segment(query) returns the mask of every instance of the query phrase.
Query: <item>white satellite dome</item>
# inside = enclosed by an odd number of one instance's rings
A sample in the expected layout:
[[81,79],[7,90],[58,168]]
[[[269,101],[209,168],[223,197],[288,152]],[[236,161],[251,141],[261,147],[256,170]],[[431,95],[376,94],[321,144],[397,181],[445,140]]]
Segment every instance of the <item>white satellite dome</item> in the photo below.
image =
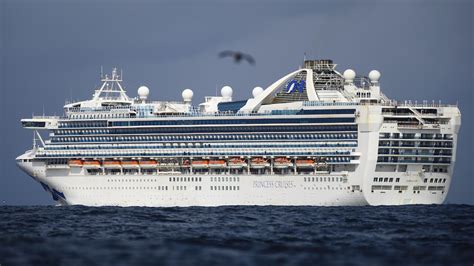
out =
[[140,86],[137,91],[138,95],[141,100],[146,100],[149,94],[149,88],[145,86]]
[[373,70],[369,72],[369,78],[372,83],[378,83],[379,80],[381,76],[381,73],[380,72],[376,70]]
[[192,100],[193,94],[194,94],[192,90],[190,89],[184,89],[182,93],[182,97],[184,102],[191,102]]
[[230,99],[232,97],[233,93],[233,89],[229,86],[223,86],[221,90],[221,94],[223,98]]
[[349,83],[353,82],[353,81],[356,76],[356,75],[355,71],[351,69],[346,69],[348,70],[345,70],[343,74],[345,81]]
[[255,98],[263,92],[265,90],[261,87],[258,86],[256,87],[252,90],[252,94],[254,98]]

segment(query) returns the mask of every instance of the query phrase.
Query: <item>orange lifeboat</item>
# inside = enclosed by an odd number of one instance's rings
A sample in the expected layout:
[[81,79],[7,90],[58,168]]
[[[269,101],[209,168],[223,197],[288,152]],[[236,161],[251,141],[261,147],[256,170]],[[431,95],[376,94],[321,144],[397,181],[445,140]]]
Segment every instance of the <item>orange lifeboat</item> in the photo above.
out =
[[275,159],[274,160],[274,167],[277,168],[287,168],[292,166],[293,165],[289,159],[284,157],[279,157]]
[[228,164],[230,168],[235,169],[241,168],[247,166],[247,164],[244,159],[238,158],[239,157],[234,157],[229,160]]
[[311,159],[297,159],[296,162],[296,166],[299,167],[303,168],[306,167],[314,167],[315,160]]
[[83,164],[82,160],[69,160],[68,163],[69,166],[72,167],[82,167],[83,165]]
[[158,165],[156,160],[144,160],[139,162],[140,167],[145,168],[154,168],[158,166],[156,165]]
[[220,160],[210,160],[209,163],[209,167],[212,168],[225,168],[226,166],[226,161],[224,160],[218,159]]
[[100,162],[96,160],[92,160],[88,161],[84,161],[83,164],[84,168],[99,168],[100,166]]
[[193,160],[192,163],[193,168],[208,168],[209,164],[209,160]]
[[269,166],[268,161],[265,159],[261,157],[257,157],[252,159],[250,165],[252,168],[261,169],[266,167]]
[[104,161],[103,164],[104,168],[121,168],[121,165],[120,161]]
[[139,165],[138,161],[134,161],[134,160],[132,161],[122,161],[121,164],[123,168],[138,168],[139,166]]

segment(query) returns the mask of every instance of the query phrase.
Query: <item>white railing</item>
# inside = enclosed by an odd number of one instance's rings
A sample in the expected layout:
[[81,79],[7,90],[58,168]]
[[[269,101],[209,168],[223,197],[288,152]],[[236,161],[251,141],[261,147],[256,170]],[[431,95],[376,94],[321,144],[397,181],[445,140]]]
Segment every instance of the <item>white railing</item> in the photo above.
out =
[[32,118],[35,119],[58,119],[62,117],[59,116],[52,116],[40,115],[42,116],[37,115],[33,115]]
[[449,104],[433,103],[419,103],[405,102],[401,102],[390,100],[383,102],[375,102],[377,103],[369,102],[333,102],[311,101],[305,101],[303,102],[303,106],[342,106],[365,105],[372,105],[400,107],[418,107],[422,108],[427,107],[457,107],[458,105]]

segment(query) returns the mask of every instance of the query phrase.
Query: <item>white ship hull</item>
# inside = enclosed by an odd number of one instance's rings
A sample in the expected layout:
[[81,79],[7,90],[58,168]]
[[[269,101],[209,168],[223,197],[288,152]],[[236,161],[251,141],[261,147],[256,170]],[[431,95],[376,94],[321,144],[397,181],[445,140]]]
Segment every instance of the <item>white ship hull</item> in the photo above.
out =
[[[169,176],[112,176],[72,177],[75,181],[68,181],[63,177],[49,177],[50,183],[55,184],[64,193],[65,197],[62,204],[77,204],[91,206],[145,206],[156,207],[185,206],[212,206],[235,205],[318,205],[327,206],[350,205],[366,205],[367,203],[360,191],[353,192],[343,182],[326,182],[317,184],[305,183],[302,176],[227,176],[228,179],[238,178],[239,181],[231,181],[211,182],[210,176],[183,176],[178,178],[187,180],[193,178],[202,182],[189,182],[185,181],[170,182]],[[221,177],[224,181],[227,177]]]
[[[397,177],[406,182],[390,183],[381,183],[385,185],[411,186],[408,190],[372,190],[373,182],[361,183],[356,181],[364,178],[345,173],[341,174],[291,175],[229,175],[225,176],[211,175],[70,175],[58,175],[48,176],[44,175],[45,165],[33,165],[29,163],[20,163],[23,169],[29,169],[36,180],[63,205],[172,207],[205,206],[248,205],[311,206],[348,206],[381,205],[430,204],[443,204],[450,183],[443,183],[444,191],[432,191],[427,187],[436,187],[433,183],[424,184],[423,180],[427,177],[434,180],[450,179],[448,175],[442,173],[423,175],[415,172],[411,173],[373,173],[379,176],[391,176],[395,181]],[[425,185],[425,189],[419,192],[412,189],[413,184]],[[60,169],[55,169],[58,173],[64,171]]]

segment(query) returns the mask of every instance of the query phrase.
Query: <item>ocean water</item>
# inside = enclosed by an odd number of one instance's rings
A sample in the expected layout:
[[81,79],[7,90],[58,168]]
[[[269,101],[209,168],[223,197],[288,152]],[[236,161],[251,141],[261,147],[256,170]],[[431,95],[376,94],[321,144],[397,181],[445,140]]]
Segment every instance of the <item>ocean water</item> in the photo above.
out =
[[351,207],[271,207],[239,206],[211,208],[199,207],[183,208],[99,207],[69,206],[65,207],[43,206],[26,207],[0,206],[0,265],[7,265],[223,265],[325,265],[329,264],[350,265],[474,265],[474,206],[462,205],[429,206]]

